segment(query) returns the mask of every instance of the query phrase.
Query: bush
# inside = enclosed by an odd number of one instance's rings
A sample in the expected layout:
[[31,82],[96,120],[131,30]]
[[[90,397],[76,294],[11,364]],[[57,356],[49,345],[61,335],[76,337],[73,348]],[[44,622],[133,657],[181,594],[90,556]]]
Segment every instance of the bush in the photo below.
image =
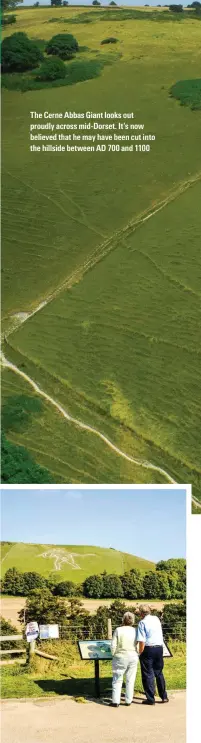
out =
[[12,24],[16,22],[16,16],[14,15],[8,15],[10,16],[6,16],[2,18],[2,25],[8,25]]
[[36,77],[37,80],[46,81],[50,80],[62,79],[65,77],[66,73],[66,68],[64,62],[59,58],[54,58],[56,59],[51,59],[45,60],[42,64]]
[[2,42],[2,72],[8,72],[23,71],[34,68],[38,65],[43,58],[42,53],[37,44],[29,39],[26,34],[22,32],[12,34],[10,37],[6,37]]
[[180,604],[166,604],[163,611],[163,623],[164,633],[165,639],[174,638],[184,641],[186,638],[186,606],[184,602]]
[[51,38],[47,44],[46,49],[47,54],[55,55],[61,59],[66,60],[71,59],[78,50],[78,43],[74,36],[70,34],[57,34]]
[[113,43],[117,43],[118,41],[118,39],[114,37],[109,37],[101,41],[101,45]]
[[[0,619],[0,630],[1,636],[12,635],[19,634],[19,629],[12,625],[10,621],[5,620],[5,618],[1,616]],[[10,641],[8,641],[1,643],[0,642],[0,647],[2,650],[19,649],[22,647],[22,643],[18,641],[17,642],[8,640]]]
[[179,4],[180,5],[174,4],[173,5],[169,5],[169,10],[172,12],[179,13],[183,12],[183,6]]
[[193,110],[201,110],[201,78],[191,80],[182,80],[173,85],[170,91],[170,95],[180,101],[181,105],[189,106]]

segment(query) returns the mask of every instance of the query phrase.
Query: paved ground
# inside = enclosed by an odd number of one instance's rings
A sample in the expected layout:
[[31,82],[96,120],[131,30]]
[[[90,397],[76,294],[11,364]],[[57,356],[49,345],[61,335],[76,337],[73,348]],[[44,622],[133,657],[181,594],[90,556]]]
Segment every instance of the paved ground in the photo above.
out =
[[[24,608],[26,599],[22,597],[1,597],[1,615],[7,620],[11,621],[17,628],[22,628],[22,626],[19,622],[18,612],[23,608]],[[92,614],[96,612],[99,606],[108,605],[112,604],[112,599],[105,600],[103,599],[97,600],[89,599],[83,599],[82,602],[85,608]],[[163,608],[165,601],[156,601],[151,605],[155,608],[159,610]],[[129,606],[139,604],[140,602],[133,601],[129,600]],[[146,601],[143,602],[146,603]]]
[[153,707],[142,706],[138,697],[130,707],[111,708],[105,704],[92,701],[85,704],[75,702],[66,698],[59,699],[9,700],[4,701],[2,705],[2,743],[95,743],[147,743],[185,743],[185,691],[170,693],[170,703],[164,705],[159,702]]

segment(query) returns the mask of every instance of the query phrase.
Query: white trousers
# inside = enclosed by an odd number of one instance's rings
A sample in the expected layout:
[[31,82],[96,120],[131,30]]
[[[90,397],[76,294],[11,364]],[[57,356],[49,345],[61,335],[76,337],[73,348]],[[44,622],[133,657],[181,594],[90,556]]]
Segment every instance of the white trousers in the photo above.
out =
[[135,680],[137,671],[138,657],[137,653],[134,651],[125,651],[117,654],[113,657],[112,668],[113,672],[112,689],[112,701],[116,704],[120,704],[121,692],[124,674],[126,677],[126,683],[125,702],[129,705],[132,701],[133,697]]

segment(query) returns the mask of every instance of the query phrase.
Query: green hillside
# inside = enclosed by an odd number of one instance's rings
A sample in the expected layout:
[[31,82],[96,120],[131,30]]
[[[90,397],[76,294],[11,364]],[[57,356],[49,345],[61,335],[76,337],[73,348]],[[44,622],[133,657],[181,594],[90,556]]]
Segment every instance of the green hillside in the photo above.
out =
[[20,543],[3,543],[2,556],[2,578],[10,567],[14,567],[21,572],[34,571],[48,578],[53,574],[57,578],[59,583],[63,579],[70,580],[76,583],[81,583],[88,576],[95,573],[99,574],[105,570],[109,573],[123,574],[127,570],[137,568],[143,572],[154,569],[154,563],[132,555],[118,551],[112,548],[106,549],[94,546],[66,545],[30,544]]
[[[37,464],[48,470],[49,476],[55,483],[135,483],[192,482],[194,497],[201,498],[201,472],[199,447],[200,415],[200,278],[201,184],[200,113],[181,103],[170,94],[175,86],[197,79],[200,74],[200,18],[191,12],[171,14],[168,9],[91,9],[46,7],[18,9],[15,31],[25,33],[39,44],[45,44],[53,35],[71,31],[79,45],[78,64],[102,64],[100,76],[67,87],[50,87],[22,92],[11,87],[17,85],[15,75],[10,75],[10,89],[3,89],[3,169],[4,205],[2,218],[3,234],[3,326],[5,334],[2,384],[5,430],[8,441],[27,450]],[[30,152],[29,144],[30,112],[63,112],[72,112],[72,125],[76,125],[78,112],[134,114],[137,126],[144,126],[145,137],[156,137],[149,151],[68,152]],[[20,451],[13,451],[5,465],[4,482],[34,482],[32,468],[25,474],[19,465]],[[106,50],[102,40],[115,36],[117,43]],[[13,29],[4,27],[3,36],[11,36]]]

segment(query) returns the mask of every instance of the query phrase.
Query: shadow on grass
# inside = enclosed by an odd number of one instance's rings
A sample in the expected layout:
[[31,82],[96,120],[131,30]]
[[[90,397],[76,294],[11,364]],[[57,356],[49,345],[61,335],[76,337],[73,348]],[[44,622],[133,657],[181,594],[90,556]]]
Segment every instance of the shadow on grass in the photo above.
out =
[[[47,695],[51,693],[61,696],[77,697],[84,700],[84,698],[89,701],[93,701],[94,703],[101,704],[108,706],[111,702],[111,694],[112,690],[111,677],[100,679],[100,697],[96,697],[95,683],[94,679],[89,678],[75,679],[63,678],[65,679],[42,679],[34,680],[34,683]],[[135,704],[141,704],[144,694],[140,691],[140,696],[134,695],[133,702]],[[121,700],[121,704],[125,705],[124,696],[124,688],[123,690]]]
[[[75,679],[63,678],[65,679],[49,679],[38,679],[33,682],[42,689],[45,694],[54,693],[58,695],[81,696],[93,699],[96,699],[95,683],[94,679],[89,678]],[[102,701],[106,697],[105,701],[109,703],[111,696],[111,678],[105,678],[100,680],[100,692]]]

